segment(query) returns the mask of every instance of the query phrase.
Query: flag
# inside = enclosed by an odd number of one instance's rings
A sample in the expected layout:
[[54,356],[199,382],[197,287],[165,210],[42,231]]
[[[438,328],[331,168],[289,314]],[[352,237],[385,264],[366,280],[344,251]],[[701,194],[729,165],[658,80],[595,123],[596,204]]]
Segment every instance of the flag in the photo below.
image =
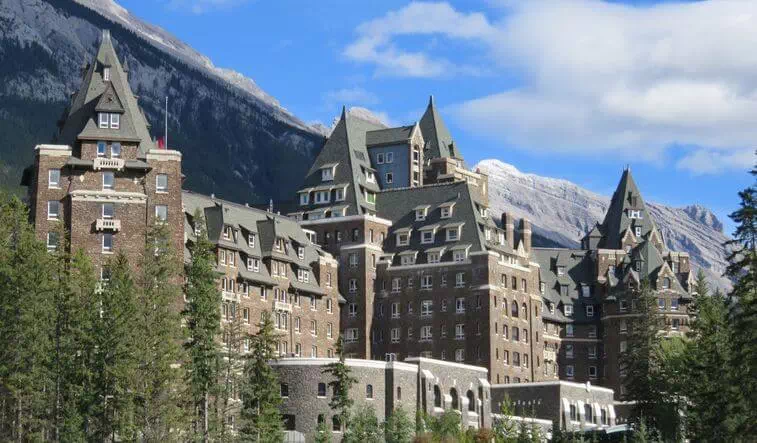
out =
[[158,149],[166,149],[164,137],[159,137],[157,141],[158,147]]

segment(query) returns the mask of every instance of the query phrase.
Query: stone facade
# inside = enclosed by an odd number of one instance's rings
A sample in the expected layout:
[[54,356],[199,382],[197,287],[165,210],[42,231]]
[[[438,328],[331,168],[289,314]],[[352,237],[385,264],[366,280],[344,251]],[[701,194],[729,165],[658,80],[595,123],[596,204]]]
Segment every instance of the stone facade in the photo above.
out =
[[[357,380],[350,393],[356,407],[369,406],[373,407],[379,422],[383,422],[396,408],[402,408],[412,419],[418,409],[430,415],[438,415],[447,410],[455,410],[460,413],[463,426],[476,428],[491,427],[491,393],[485,369],[471,366],[422,358],[415,358],[400,362],[387,362],[347,358],[346,363]],[[328,406],[333,393],[329,384],[332,380],[329,375],[322,373],[325,367],[337,359],[321,359],[285,358],[273,363],[279,375],[283,400],[283,410],[287,430],[303,434],[308,442],[312,440],[320,419],[326,421],[334,441],[341,441],[344,429],[334,418],[335,413]]]

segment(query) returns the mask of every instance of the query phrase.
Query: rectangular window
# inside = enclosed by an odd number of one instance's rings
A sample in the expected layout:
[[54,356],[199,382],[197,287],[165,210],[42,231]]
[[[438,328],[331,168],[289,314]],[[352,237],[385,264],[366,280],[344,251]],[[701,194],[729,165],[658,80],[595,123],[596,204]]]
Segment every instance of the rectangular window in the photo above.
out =
[[56,250],[58,247],[59,241],[59,237],[58,232],[48,232],[47,237],[47,249],[51,251]]
[[565,352],[566,358],[573,358],[573,345],[571,344],[566,344],[565,347]]
[[456,276],[456,287],[464,287],[465,285],[464,273],[457,273]]
[[99,113],[99,128],[106,129],[109,127],[109,114],[107,113]]
[[421,314],[419,314],[423,317],[429,316],[432,314],[433,310],[433,304],[432,300],[423,300],[421,303]]
[[310,325],[310,331],[311,335],[316,336],[317,336],[317,324],[316,320],[311,320]]
[[400,339],[400,329],[398,328],[392,328],[391,331],[391,342],[394,343],[399,343]]
[[60,202],[56,200],[57,201],[48,201],[48,212],[47,216],[48,220],[58,220],[60,216]]
[[425,231],[421,231],[421,243],[424,244],[429,244],[434,242],[434,234],[433,230],[423,230]]
[[322,169],[322,181],[330,181],[334,179],[333,173],[333,169],[329,167],[330,168],[326,168]]
[[401,279],[399,278],[393,278],[392,281],[392,292],[394,293],[396,293],[400,292],[401,288]]
[[355,279],[350,279],[349,282],[349,292],[354,293],[358,292],[357,291],[357,280]]
[[565,329],[566,333],[566,337],[573,337],[574,333],[574,326],[571,324],[567,324]]
[[111,157],[115,158],[119,158],[121,155],[121,144],[119,143],[113,143],[111,146]]
[[112,252],[113,250],[113,235],[110,233],[104,233],[102,239],[102,251],[107,253],[108,252]]
[[456,349],[455,354],[455,360],[458,362],[463,362],[465,359],[465,350],[463,349]]
[[393,152],[387,152],[386,155],[385,159],[385,163],[393,163]]
[[460,340],[464,339],[465,337],[465,325],[463,324],[456,324],[455,327],[455,339]]
[[457,298],[456,299],[456,313],[461,314],[461,313],[465,313],[466,309],[465,303],[465,299],[461,297]]
[[431,289],[433,285],[433,281],[432,276],[428,275],[424,275],[421,279],[421,288],[424,289]]
[[385,182],[388,184],[392,184],[393,182],[393,173],[389,172],[388,171],[385,175]]
[[564,311],[564,315],[567,316],[572,316],[573,312],[573,306],[569,304],[567,304],[563,306]]
[[355,317],[357,314],[357,304],[355,303],[350,303],[348,306],[348,315],[351,317]]
[[407,233],[398,233],[397,236],[397,246],[407,246],[409,243],[409,234]]
[[166,174],[158,174],[156,177],[156,188],[157,192],[166,192],[168,188],[168,175]]
[[167,219],[167,211],[168,207],[165,205],[156,205],[155,208],[155,218],[159,221],[164,223]]
[[594,316],[594,306],[590,305],[588,306],[586,306],[586,316],[590,318]]
[[106,81],[110,81],[110,68],[106,67],[103,70],[103,80]]
[[113,114],[110,114],[110,125],[111,129],[119,129],[120,125],[120,114],[115,113],[111,113]]
[[455,228],[448,228],[446,232],[447,233],[446,238],[447,241],[457,241],[459,238],[459,228],[457,227]]
[[345,329],[345,341],[349,343],[357,342],[359,337],[358,333],[358,329],[355,328]]
[[677,319],[672,319],[672,327],[671,325],[672,330],[678,330],[680,326],[680,319],[675,318]]
[[102,177],[103,189],[105,190],[110,189],[114,189],[114,173],[112,172],[104,172]]
[[382,153],[377,153],[376,159],[376,163],[379,164],[383,164],[384,162],[384,154]]
[[627,302],[624,300],[619,300],[619,311],[621,312],[625,312],[627,309]]
[[464,250],[456,250],[455,252],[454,250],[453,258],[455,262],[462,262],[466,260],[466,251]]
[[112,203],[103,203],[102,206],[102,218],[106,219],[110,219],[114,218],[114,204]]
[[60,169],[50,169],[48,172],[48,188],[58,188],[60,185]]

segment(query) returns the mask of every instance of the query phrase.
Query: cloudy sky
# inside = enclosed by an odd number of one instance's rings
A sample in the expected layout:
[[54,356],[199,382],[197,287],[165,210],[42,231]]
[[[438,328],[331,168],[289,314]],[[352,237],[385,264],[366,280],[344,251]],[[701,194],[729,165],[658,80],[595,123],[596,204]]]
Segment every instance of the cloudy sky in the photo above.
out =
[[701,203],[713,209],[721,219],[738,205],[737,192],[751,182],[746,172],[755,161],[757,130],[757,2],[737,0],[682,1],[516,0],[482,0],[435,2],[325,0],[317,2],[301,0],[119,0],[132,13],[166,29],[211,58],[217,65],[232,68],[250,77],[302,120],[330,122],[343,105],[367,107],[392,124],[409,124],[419,119],[429,95],[433,94],[469,163],[495,157],[530,173],[566,178],[599,193],[612,193],[624,165],[630,164],[647,199],[674,205]]

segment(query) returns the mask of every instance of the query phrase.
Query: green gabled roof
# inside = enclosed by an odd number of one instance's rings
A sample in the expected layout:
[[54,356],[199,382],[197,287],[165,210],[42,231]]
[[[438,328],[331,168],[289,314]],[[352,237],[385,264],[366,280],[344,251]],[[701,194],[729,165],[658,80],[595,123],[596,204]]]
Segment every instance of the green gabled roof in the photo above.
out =
[[[630,169],[626,169],[623,173],[620,181],[613,195],[604,220],[600,228],[603,235],[599,245],[601,248],[614,249],[620,249],[621,241],[626,230],[640,225],[642,237],[646,237],[654,228],[654,223],[631,173]],[[631,219],[628,215],[628,210],[639,210],[641,214],[641,219]]]
[[[102,39],[94,62],[90,64],[84,76],[80,89],[73,95],[71,103],[64,117],[60,132],[56,137],[56,143],[74,146],[79,139],[97,140],[101,139],[110,140],[133,141],[139,143],[140,157],[155,146],[150,137],[147,122],[128,83],[127,76],[116,54],[108,31],[103,31]],[[102,129],[98,127],[97,114],[98,108],[106,112],[117,112],[121,114],[119,129]],[[110,81],[105,81],[102,74],[105,67],[110,68]],[[107,95],[112,92],[115,97],[113,101],[107,103]]]
[[407,143],[411,138],[416,124],[411,125],[368,131],[366,135],[366,146],[380,146],[393,145]]
[[426,110],[419,123],[423,137],[427,144],[426,158],[437,158],[452,157],[462,159],[462,155],[453,147],[453,140],[449,130],[444,122],[435,106],[433,96],[431,96]]

